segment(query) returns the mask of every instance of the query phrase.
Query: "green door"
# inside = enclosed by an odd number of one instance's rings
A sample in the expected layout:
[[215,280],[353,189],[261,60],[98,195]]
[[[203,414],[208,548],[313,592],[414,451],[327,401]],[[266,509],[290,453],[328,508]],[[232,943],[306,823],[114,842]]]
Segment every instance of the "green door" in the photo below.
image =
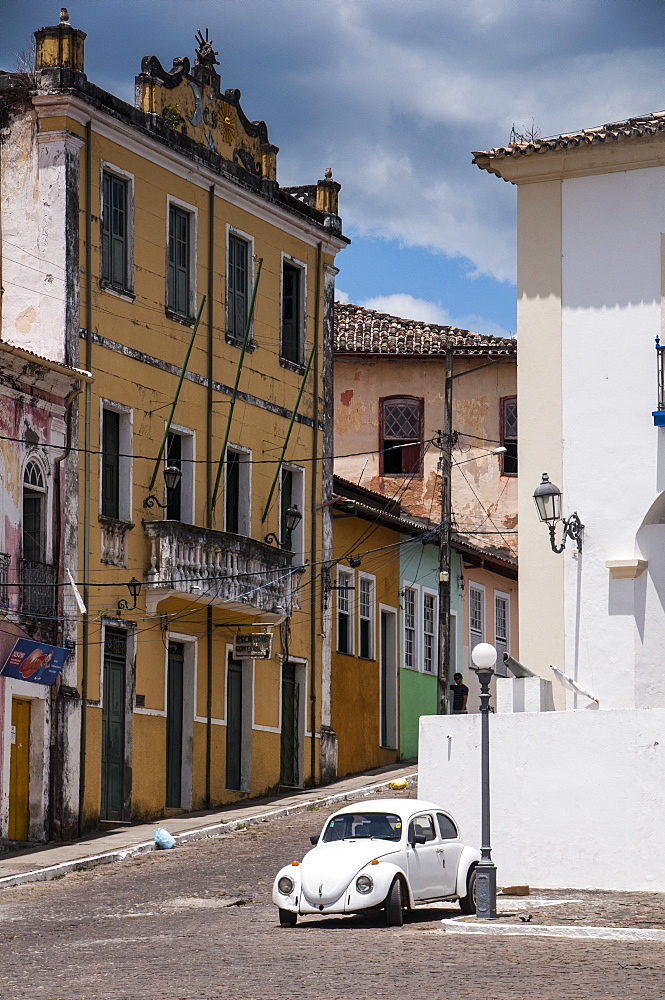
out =
[[167,702],[166,765],[166,806],[176,808],[181,807],[182,764],[183,700],[183,644],[178,642],[170,642],[168,649]]
[[102,773],[101,818],[108,820],[123,820],[124,792],[125,705],[126,687],[126,635],[124,631],[107,629],[105,635],[102,728]]
[[296,668],[294,663],[284,662],[282,672],[281,703],[280,784],[287,786],[299,786],[299,734],[298,730],[299,708],[299,685],[296,678]]
[[226,713],[226,785],[228,789],[240,790],[242,778],[242,739],[243,735],[242,716],[242,661],[236,660],[229,656],[227,676]]

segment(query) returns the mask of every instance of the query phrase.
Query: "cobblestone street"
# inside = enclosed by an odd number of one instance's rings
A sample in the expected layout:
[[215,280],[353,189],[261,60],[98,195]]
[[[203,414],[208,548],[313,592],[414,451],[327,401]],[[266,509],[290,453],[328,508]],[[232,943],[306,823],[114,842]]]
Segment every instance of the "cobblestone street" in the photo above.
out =
[[[97,1000],[176,1000],[215,1000],[219,998],[407,998],[509,1000],[566,1000],[570,998],[661,998],[665,992],[665,945],[591,940],[449,935],[440,930],[441,917],[460,917],[457,906],[421,909],[400,929],[386,929],[379,918],[302,918],[295,929],[281,929],[269,895],[274,874],[282,864],[302,856],[332,808],[326,806],[252,826],[221,837],[66,876],[58,880],[3,889],[0,899],[0,994],[4,1000]],[[665,926],[662,896],[643,894],[617,899],[617,894],[570,892],[560,895],[583,902],[549,907],[524,898],[514,909],[529,907],[532,921],[566,923],[583,907],[582,922],[635,926]],[[541,900],[558,894],[537,892]]]

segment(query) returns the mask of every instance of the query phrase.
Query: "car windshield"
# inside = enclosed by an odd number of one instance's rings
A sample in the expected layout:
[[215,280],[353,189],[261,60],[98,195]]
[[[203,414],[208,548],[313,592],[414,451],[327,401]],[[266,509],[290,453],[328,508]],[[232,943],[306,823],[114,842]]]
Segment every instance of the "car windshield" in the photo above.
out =
[[370,812],[348,812],[331,818],[326,827],[322,839],[322,843],[363,838],[393,841],[399,841],[402,833],[402,822],[399,816],[390,813]]

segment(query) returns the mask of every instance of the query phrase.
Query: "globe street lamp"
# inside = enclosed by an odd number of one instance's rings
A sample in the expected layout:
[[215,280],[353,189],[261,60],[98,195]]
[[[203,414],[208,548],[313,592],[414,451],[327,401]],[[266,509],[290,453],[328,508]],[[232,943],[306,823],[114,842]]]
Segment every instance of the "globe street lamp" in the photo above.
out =
[[489,726],[490,702],[490,684],[498,654],[495,647],[488,643],[478,643],[471,652],[473,667],[477,674],[481,689],[480,698],[481,726],[481,859],[475,870],[476,882],[476,917],[488,919],[496,918],[496,868],[491,859],[490,818]]

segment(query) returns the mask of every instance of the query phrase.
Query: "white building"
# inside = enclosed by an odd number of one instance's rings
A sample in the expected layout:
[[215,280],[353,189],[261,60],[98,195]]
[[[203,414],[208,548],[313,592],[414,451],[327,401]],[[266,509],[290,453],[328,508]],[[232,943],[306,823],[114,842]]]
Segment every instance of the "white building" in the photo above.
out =
[[[475,164],[518,187],[519,492],[520,568],[519,623],[521,663],[549,681],[555,665],[597,697],[596,711],[492,715],[493,839],[500,883],[518,880],[538,885],[665,890],[665,863],[656,863],[655,832],[663,827],[661,791],[665,777],[665,740],[662,727],[665,709],[665,425],[665,402],[658,386],[656,336],[665,337],[665,112],[574,133],[474,153]],[[478,837],[473,762],[478,756],[477,722],[463,718],[428,720],[421,728],[420,765],[422,795],[441,799],[458,812],[467,836]],[[544,473],[563,491],[562,517],[577,513],[584,525],[582,552],[570,538],[562,554],[553,553],[547,527],[539,521],[532,496]],[[574,701],[554,682],[556,709],[592,707],[581,695]],[[566,837],[567,851],[557,850],[558,835]],[[625,870],[626,849],[631,846],[631,871]],[[562,522],[556,526],[556,544],[562,540]]]
[[[551,679],[550,665],[558,666],[597,696],[601,709],[665,707],[665,428],[653,426],[658,402],[655,339],[665,328],[665,112],[531,143],[516,144],[475,154],[475,164],[518,186],[518,332],[520,359],[518,374],[521,431],[519,443],[520,613],[520,660],[532,670]],[[538,519],[532,496],[544,470],[563,492],[563,517],[576,510],[585,526],[582,554],[570,540],[562,556],[551,551],[547,529]]]

